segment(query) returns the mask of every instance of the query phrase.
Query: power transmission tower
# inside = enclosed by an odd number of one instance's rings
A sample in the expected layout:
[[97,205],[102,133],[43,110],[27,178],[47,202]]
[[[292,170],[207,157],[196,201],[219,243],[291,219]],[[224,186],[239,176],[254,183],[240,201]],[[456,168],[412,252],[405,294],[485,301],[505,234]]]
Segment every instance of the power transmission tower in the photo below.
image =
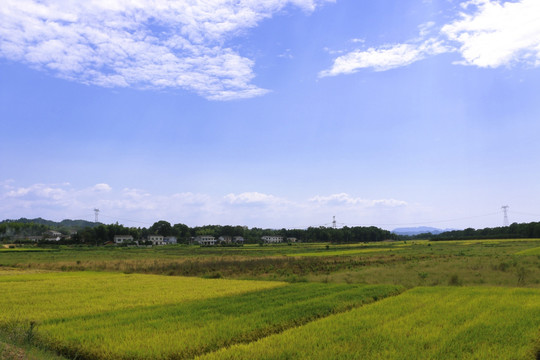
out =
[[503,226],[507,227],[508,226],[509,226],[508,214],[508,210],[509,206],[507,205],[505,205],[501,207],[503,211],[504,215],[503,222]]
[[96,208],[94,209],[95,217],[95,223],[98,223],[98,215],[100,210]]
[[337,225],[336,220],[334,215],[333,217],[332,226],[335,230],[337,227]]

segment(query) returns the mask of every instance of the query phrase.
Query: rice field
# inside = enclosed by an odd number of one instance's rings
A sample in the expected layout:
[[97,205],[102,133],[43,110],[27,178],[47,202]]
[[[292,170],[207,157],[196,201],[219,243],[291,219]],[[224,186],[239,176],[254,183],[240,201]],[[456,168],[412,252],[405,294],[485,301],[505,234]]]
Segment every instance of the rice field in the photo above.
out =
[[285,283],[276,282],[204,279],[188,277],[169,277],[154,275],[80,272],[56,272],[27,274],[0,277],[0,308],[10,310],[0,312],[0,322],[14,320],[27,322],[32,321],[40,322],[47,319],[69,317],[123,309],[130,309],[138,307],[164,305],[231,295],[283,286]]
[[381,285],[374,286],[309,283],[290,284],[273,282],[191,278],[133,274],[87,273],[49,273],[6,276],[0,277],[0,306],[3,310],[0,316],[0,328],[6,334],[28,339],[41,346],[71,358],[86,359],[176,359],[190,358],[234,344],[250,342],[323,317],[346,311],[388,296],[400,293],[403,289],[397,286]]
[[247,344],[237,345],[203,356],[198,359],[412,359],[487,359],[536,360],[539,349],[540,321],[540,289],[480,288],[420,287],[408,291],[398,296],[386,299],[365,307],[332,316]]
[[196,358],[225,359],[516,359],[540,360],[540,256],[539,239],[497,239],[435,242],[421,240],[360,244],[336,244],[248,245],[242,248],[210,248],[191,246],[148,248],[82,248],[58,247],[33,251],[9,249],[0,253],[0,358],[15,353],[13,359],[22,359],[20,349],[34,349],[67,359],[89,360],[190,359]]

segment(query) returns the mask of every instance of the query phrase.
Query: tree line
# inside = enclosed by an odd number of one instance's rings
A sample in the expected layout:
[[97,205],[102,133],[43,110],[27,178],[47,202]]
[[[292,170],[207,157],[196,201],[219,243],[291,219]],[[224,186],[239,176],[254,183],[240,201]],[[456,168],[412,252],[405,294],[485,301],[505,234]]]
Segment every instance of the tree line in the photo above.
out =
[[246,243],[259,243],[262,236],[281,236],[285,239],[292,238],[305,242],[324,242],[343,243],[374,242],[386,240],[427,239],[434,241],[445,240],[490,239],[513,238],[540,238],[540,222],[522,223],[514,223],[506,227],[500,227],[477,229],[469,228],[462,230],[447,231],[436,235],[429,233],[412,236],[400,235],[375,227],[344,227],[340,228],[320,227],[310,227],[306,229],[277,229],[249,228],[244,226],[216,225],[210,225],[191,227],[182,223],[172,224],[164,220],[157,221],[151,227],[127,227],[118,223],[112,224],[93,223],[89,222],[65,220],[59,223],[39,219],[35,222],[27,219],[19,219],[25,221],[11,220],[0,221],[0,241],[8,242],[30,236],[41,236],[51,229],[66,235],[64,239],[55,243],[88,244],[98,245],[114,240],[114,235],[131,235],[136,240],[143,240],[150,235],[175,236],[179,243],[189,244],[194,237],[202,235],[213,235],[216,239],[220,236],[242,236]]
[[436,235],[429,234],[428,236],[424,237],[434,241],[443,240],[459,240],[482,239],[493,239],[516,238],[540,238],[540,222],[532,222],[528,223],[514,223],[509,226],[479,229],[468,228],[463,230],[457,230],[449,231]]
[[282,236],[285,242],[287,238],[293,238],[305,242],[329,242],[340,243],[373,242],[399,238],[389,231],[374,227],[345,227],[337,229],[325,227],[310,227],[306,229],[277,229],[249,228],[244,226],[216,225],[210,225],[191,227],[181,223],[177,224],[172,224],[161,219],[149,227],[127,227],[117,223],[113,224],[95,224],[81,228],[77,228],[76,232],[71,228],[55,223],[58,225],[46,225],[42,223],[7,221],[0,223],[0,239],[6,242],[22,236],[42,235],[51,230],[58,231],[67,236],[59,242],[54,243],[99,245],[114,240],[114,235],[131,235],[136,240],[143,240],[150,235],[176,236],[178,243],[190,244],[194,237],[204,235],[214,236],[217,240],[220,236],[242,236],[246,243],[259,243],[262,236]]

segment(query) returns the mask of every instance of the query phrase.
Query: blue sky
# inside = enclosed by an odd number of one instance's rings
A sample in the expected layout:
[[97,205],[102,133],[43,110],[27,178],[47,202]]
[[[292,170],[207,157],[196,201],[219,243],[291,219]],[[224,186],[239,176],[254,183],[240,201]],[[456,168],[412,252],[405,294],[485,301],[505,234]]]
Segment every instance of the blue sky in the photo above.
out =
[[502,226],[502,205],[509,205],[509,222],[539,221],[540,215],[539,155],[540,151],[540,5],[539,1],[375,0],[164,1],[94,0],[83,3],[59,0],[7,0],[0,12],[0,218],[41,217],[50,219],[79,218],[93,220],[93,208],[100,208],[100,221],[145,227],[160,219],[189,225],[226,224],[282,228],[315,226],[330,223],[333,215],[343,225],[373,225],[388,229],[424,225],[446,228]]

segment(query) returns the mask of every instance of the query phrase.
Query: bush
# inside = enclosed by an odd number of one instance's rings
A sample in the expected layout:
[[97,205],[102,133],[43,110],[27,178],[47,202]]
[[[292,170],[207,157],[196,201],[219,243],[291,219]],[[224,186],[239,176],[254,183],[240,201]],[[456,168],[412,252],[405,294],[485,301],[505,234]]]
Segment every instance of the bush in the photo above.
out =
[[451,276],[449,280],[448,285],[453,286],[460,286],[462,285],[462,281],[457,274],[455,274]]
[[505,262],[501,262],[498,267],[498,270],[503,271],[503,272],[507,270],[510,266],[511,265]]

